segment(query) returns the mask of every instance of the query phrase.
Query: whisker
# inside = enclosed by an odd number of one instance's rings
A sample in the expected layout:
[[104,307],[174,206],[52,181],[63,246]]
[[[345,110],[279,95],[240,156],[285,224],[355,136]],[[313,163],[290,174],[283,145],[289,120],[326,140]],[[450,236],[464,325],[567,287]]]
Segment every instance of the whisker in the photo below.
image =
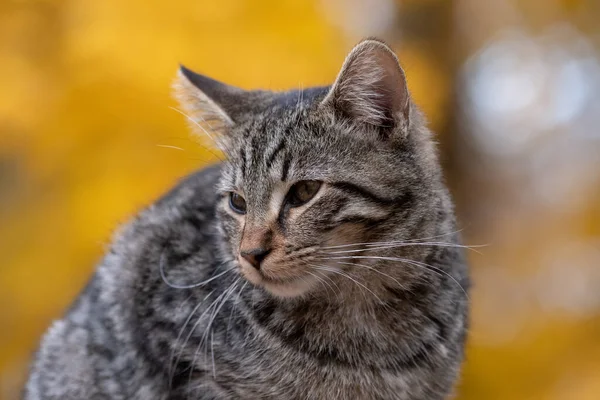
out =
[[340,288],[334,280],[330,277],[326,275],[322,275],[322,277],[330,282],[331,282],[331,284],[335,286],[338,291],[338,294],[341,293],[341,289]]
[[397,243],[389,242],[385,246],[382,241],[381,246],[377,247],[372,247],[371,248],[372,244],[368,244],[366,248],[349,250],[345,250],[329,252],[321,252],[324,254],[335,254],[352,253],[375,250],[389,249],[401,247],[416,246],[428,246],[445,247],[462,248],[470,250],[482,255],[482,253],[474,249],[480,247],[484,247],[487,245],[471,245],[471,246],[442,242],[432,242],[410,243],[401,242]]
[[[177,366],[182,355],[185,347],[197,327],[204,317],[212,308],[222,297],[225,294],[223,293],[217,297],[197,319],[191,329],[182,345],[181,345],[179,353],[175,361],[174,365]],[[190,366],[190,377],[193,370],[193,362]],[[213,290],[210,294],[211,294],[215,291]],[[207,295],[205,299],[209,296]],[[195,357],[194,360],[195,362]]]
[[401,241],[392,241],[376,242],[372,242],[354,243],[341,245],[322,247],[322,249],[326,249],[341,248],[362,245],[381,245],[391,243],[404,243],[415,242],[424,240],[428,240],[460,233],[463,229],[458,230],[438,235],[428,237],[409,239]]
[[[226,151],[226,146],[221,142],[217,140],[203,127],[195,120],[190,116],[181,110],[175,107],[168,107],[171,109],[181,114],[205,133],[213,142],[217,147],[223,151]],[[203,147],[219,160],[224,161],[224,159],[213,152],[210,148],[200,145]],[[203,121],[205,123],[210,127],[210,125],[200,116],[199,116]]]
[[[222,297],[225,293],[222,293],[207,307],[197,319],[191,329],[182,345],[181,345],[179,353],[175,361],[175,366],[178,365],[186,345],[203,318],[212,308]],[[190,366],[190,378],[194,367],[193,362]],[[195,357],[194,360],[195,363]]]
[[237,307],[238,302],[241,294],[249,282],[247,280],[241,287],[237,294],[236,298],[235,298],[234,302],[229,318],[226,331],[226,335],[228,335],[231,321],[233,314]]
[[391,279],[398,284],[400,288],[405,289],[406,289],[406,287],[396,279],[391,276],[390,275],[378,270],[375,268],[367,265],[355,263],[353,263],[338,261],[337,264],[338,264],[363,267],[373,271],[379,274]]
[[188,289],[197,287],[205,285],[210,282],[224,275],[229,272],[233,271],[235,268],[233,267],[222,272],[217,275],[210,278],[204,281],[195,284],[187,285],[179,285],[171,283],[167,280],[164,270],[165,253],[163,252],[160,259],[159,266],[161,277],[164,283],[171,287],[175,289]]
[[[212,333],[211,327],[217,315],[225,303],[228,301],[229,297],[233,292],[237,286],[241,278],[238,277],[234,283],[223,293],[227,295],[225,295],[217,307],[215,307],[215,311],[212,313],[211,317],[204,334],[203,334],[200,342],[198,348],[198,350],[203,342],[205,345],[205,355],[208,351],[208,333]],[[213,377],[217,376],[216,375],[214,362],[213,364]],[[192,365],[195,363],[196,355],[195,355],[193,360]],[[213,362],[214,360],[214,352],[212,355]],[[212,341],[211,343],[211,351],[212,349]]]
[[169,106],[169,108],[179,113],[185,117],[199,128],[217,145],[219,145],[219,142],[203,127],[193,118],[183,111],[175,107]]
[[172,348],[171,353],[169,360],[169,384],[172,385],[172,382],[174,371],[176,364],[177,363],[173,364],[174,354],[175,356],[175,350],[180,339],[186,327],[191,320],[193,316],[206,299],[213,294],[215,290],[213,290],[204,297],[193,309],[184,323],[176,339]]
[[324,288],[326,284],[326,286],[331,289],[335,296],[335,291],[334,291],[332,286],[326,281],[322,278],[317,275],[316,274],[309,271],[305,271],[309,274],[314,277],[324,285]]
[[215,362],[214,355],[214,333],[211,329],[211,357],[213,369],[213,378],[217,377],[216,376]]
[[[331,285],[335,286],[336,287],[338,296],[341,292],[341,291],[340,287],[337,284],[331,277],[326,274],[324,274],[320,275],[318,270],[314,273],[323,279],[331,283]],[[335,290],[333,293],[336,294]]]
[[[409,246],[428,246],[449,247],[464,248],[475,252],[479,254],[483,254],[476,250],[476,248],[480,248],[487,247],[489,244],[471,245],[465,245],[456,243],[448,242],[419,242],[411,243],[395,242],[391,242],[394,246],[395,244]],[[369,245],[370,247],[375,245]]]
[[337,274],[345,277],[352,281],[356,284],[370,292],[375,298],[379,300],[379,302],[383,304],[384,302],[370,289],[363,284],[354,279],[347,274],[333,268],[325,267],[327,266],[314,265],[310,264],[317,269]]
[[424,268],[429,271],[436,272],[441,275],[442,274],[446,276],[455,282],[463,292],[468,300],[470,300],[469,295],[459,282],[452,276],[445,271],[439,268],[426,263],[419,262],[419,261],[402,258],[394,257],[372,256],[340,256],[338,257],[325,258],[325,260],[352,259],[376,259],[390,261],[394,261],[401,262],[416,266],[420,266]]
[[180,147],[175,146],[171,145],[168,145],[156,144],[157,147],[160,147],[174,149],[178,150],[183,151],[185,152],[186,150]]

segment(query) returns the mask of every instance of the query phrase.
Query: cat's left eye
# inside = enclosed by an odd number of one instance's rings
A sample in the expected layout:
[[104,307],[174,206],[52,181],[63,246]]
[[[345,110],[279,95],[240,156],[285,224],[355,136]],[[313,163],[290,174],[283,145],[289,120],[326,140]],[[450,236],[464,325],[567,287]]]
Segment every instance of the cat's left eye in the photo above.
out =
[[287,198],[287,202],[290,206],[295,207],[301,206],[309,201],[316,195],[319,190],[321,186],[322,182],[318,181],[311,181],[307,180],[298,182],[291,187],[288,193]]
[[230,208],[235,212],[239,214],[246,214],[246,202],[244,198],[238,194],[234,192],[230,192],[229,202]]

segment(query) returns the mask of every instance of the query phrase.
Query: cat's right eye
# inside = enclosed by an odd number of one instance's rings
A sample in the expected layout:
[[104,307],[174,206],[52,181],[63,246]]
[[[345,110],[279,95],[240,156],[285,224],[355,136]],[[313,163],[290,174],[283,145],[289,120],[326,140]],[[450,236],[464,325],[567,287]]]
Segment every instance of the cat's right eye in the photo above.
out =
[[229,202],[230,208],[235,212],[239,214],[246,214],[246,202],[244,198],[238,194],[234,192],[230,192]]
[[306,203],[312,199],[320,189],[322,183],[319,181],[309,180],[298,182],[291,187],[288,193],[287,198],[288,204],[293,207],[297,207],[302,205]]

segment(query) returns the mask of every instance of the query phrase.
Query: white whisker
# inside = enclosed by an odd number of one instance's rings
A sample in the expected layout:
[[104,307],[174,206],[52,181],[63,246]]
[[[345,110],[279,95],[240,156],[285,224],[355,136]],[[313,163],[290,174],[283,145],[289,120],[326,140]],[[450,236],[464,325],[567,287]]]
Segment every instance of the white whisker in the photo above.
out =
[[164,263],[165,253],[163,252],[160,259],[159,266],[161,277],[164,283],[173,288],[178,289],[188,289],[197,287],[205,285],[210,282],[224,275],[229,272],[233,271],[235,269],[233,267],[222,272],[217,275],[210,278],[204,281],[195,284],[187,285],[179,285],[171,283],[168,281],[164,272]]
[[211,357],[213,369],[213,378],[217,377],[216,376],[216,372],[214,354],[214,333],[211,329]]
[[[208,351],[208,333],[210,332],[212,337],[212,332],[211,328],[214,321],[219,312],[225,303],[228,301],[229,297],[233,292],[237,286],[241,278],[238,277],[231,287],[225,291],[225,296],[217,307],[215,307],[215,311],[211,314],[210,320],[200,342],[200,346],[203,342],[205,345],[205,355]],[[216,377],[214,361],[214,352],[211,354],[213,362],[213,377]],[[211,340],[211,353],[213,350],[213,343]],[[193,361],[192,365],[195,363]]]
[[[190,116],[181,110],[175,107],[168,107],[171,109],[179,113],[185,117],[207,135],[218,148],[223,151],[226,151],[226,147],[222,142],[217,140],[203,127],[195,120]],[[214,153],[211,149],[203,146],[203,147],[219,160],[224,161],[223,158]],[[199,116],[203,121],[205,123],[212,129],[212,127],[200,116]]]
[[175,107],[169,107],[169,108],[181,114],[203,131],[218,147],[219,143],[204,127],[203,127],[194,119],[183,111]]
[[[175,366],[179,364],[179,361],[183,353],[185,346],[202,320],[203,318],[222,297],[226,293],[222,293],[209,305],[197,319],[187,336],[183,344],[181,345],[180,350],[175,362]],[[193,371],[194,366],[193,365],[195,361],[195,356],[190,368],[190,378]]]
[[[207,307],[197,319],[191,329],[182,345],[181,345],[179,353],[175,361],[174,365],[177,366],[181,357],[183,354],[186,345],[203,318],[221,298],[224,294],[221,294]],[[190,366],[190,375],[192,374],[193,368],[193,362]]]
[[175,350],[180,339],[186,327],[191,320],[193,316],[207,298],[213,294],[215,290],[213,290],[204,297],[193,309],[184,323],[175,341],[171,352],[169,364],[169,384],[171,385],[175,368],[177,363],[173,363],[174,360]]
[[388,278],[389,278],[398,284],[402,289],[406,289],[407,288],[403,285],[396,279],[391,276],[390,275],[378,270],[375,268],[367,265],[355,263],[353,263],[338,261],[337,264],[338,264],[363,267],[373,271]]
[[366,244],[367,248],[349,250],[345,250],[329,252],[323,252],[323,254],[334,254],[353,253],[367,251],[387,249],[412,246],[426,246],[445,247],[462,248],[470,250],[480,254],[482,253],[474,249],[477,247],[484,247],[487,245],[474,245],[470,246],[451,243],[441,242],[430,242],[410,243],[400,242],[396,243],[392,242],[385,243],[381,242],[377,244]]
[[335,296],[335,291],[334,291],[332,286],[326,281],[321,277],[320,277],[314,273],[313,273],[309,271],[306,272],[315,278],[319,281],[325,286],[332,290]]
[[392,243],[405,243],[416,242],[424,240],[428,240],[460,233],[463,230],[462,229],[438,235],[427,237],[410,239],[399,241],[370,242],[354,243],[341,245],[322,247],[322,249],[329,249],[349,247],[361,245],[380,245]]
[[229,332],[229,329],[231,321],[233,314],[237,307],[238,302],[241,294],[249,282],[247,280],[241,287],[237,294],[237,295],[234,301],[234,304],[230,313],[229,317],[226,332],[226,336]]
[[343,276],[347,278],[356,284],[365,289],[369,292],[383,304],[384,302],[370,289],[363,284],[354,279],[347,274],[333,268],[325,267],[327,266],[314,265],[310,264],[317,269],[330,272],[333,273]]
[[470,298],[467,292],[457,280],[445,271],[439,268],[426,263],[408,259],[396,257],[370,256],[340,256],[338,257],[323,258],[326,260],[355,259],[376,259],[381,260],[403,262],[412,265],[416,266],[420,266],[430,271],[445,275],[455,282],[461,289],[469,301]]
[[186,151],[186,150],[180,147],[175,146],[171,145],[168,145],[156,144],[157,147],[160,147],[174,149],[182,151]]

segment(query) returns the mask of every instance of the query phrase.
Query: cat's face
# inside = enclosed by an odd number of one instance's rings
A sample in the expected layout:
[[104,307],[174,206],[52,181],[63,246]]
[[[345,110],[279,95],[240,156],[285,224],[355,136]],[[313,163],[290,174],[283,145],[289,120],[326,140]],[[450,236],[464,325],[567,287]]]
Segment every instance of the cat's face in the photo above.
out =
[[[226,133],[223,146],[227,156],[219,189],[218,213],[230,255],[246,279],[279,297],[294,297],[325,289],[334,276],[350,269],[358,269],[359,274],[377,275],[368,269],[369,262],[360,258],[366,244],[404,240],[414,236],[415,230],[424,229],[419,223],[428,211],[427,177],[417,153],[418,141],[411,140],[410,105],[403,74],[393,53],[382,43],[369,41],[356,46],[332,88],[321,88],[277,94],[264,92],[242,92],[227,86],[215,89],[216,83],[186,70],[187,82],[202,90],[203,109],[187,107],[187,112],[201,112],[205,119],[207,107],[212,107],[210,117],[224,124]],[[223,95],[226,90],[228,96],[238,96],[238,101]]]
[[244,276],[253,283],[263,285],[271,292],[281,296],[293,296],[303,293],[318,283],[324,272],[316,267],[338,268],[327,252],[346,249],[336,247],[341,245],[385,240],[390,232],[389,223],[402,223],[394,220],[406,209],[411,207],[414,200],[410,191],[406,187],[407,179],[414,180],[410,175],[412,166],[393,151],[398,147],[389,141],[375,137],[371,140],[364,135],[322,121],[316,109],[311,108],[298,113],[283,109],[257,123],[253,121],[238,128],[241,140],[236,141],[226,163],[220,189],[221,200],[219,206],[220,217],[234,255]]

